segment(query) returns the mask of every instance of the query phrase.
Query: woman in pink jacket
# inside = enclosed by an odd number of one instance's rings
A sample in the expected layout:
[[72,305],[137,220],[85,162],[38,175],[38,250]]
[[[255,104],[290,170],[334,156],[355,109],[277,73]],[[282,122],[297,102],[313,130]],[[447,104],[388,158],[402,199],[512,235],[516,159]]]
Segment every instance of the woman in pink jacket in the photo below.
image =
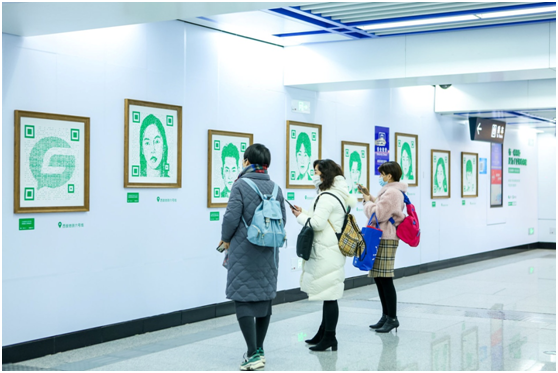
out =
[[[399,240],[396,234],[396,227],[405,217],[403,210],[405,206],[403,192],[407,191],[407,184],[399,182],[402,172],[400,165],[395,162],[386,162],[379,167],[380,177],[379,181],[382,188],[375,199],[366,189],[362,188],[364,200],[364,212],[369,219],[375,213],[381,229],[383,233],[376,258],[373,267],[368,276],[374,278],[378,291],[382,306],[383,315],[378,322],[370,327],[380,333],[386,333],[399,326],[399,322],[396,313],[397,296],[393,281],[394,273],[394,262]],[[375,225],[375,218],[371,224]]]

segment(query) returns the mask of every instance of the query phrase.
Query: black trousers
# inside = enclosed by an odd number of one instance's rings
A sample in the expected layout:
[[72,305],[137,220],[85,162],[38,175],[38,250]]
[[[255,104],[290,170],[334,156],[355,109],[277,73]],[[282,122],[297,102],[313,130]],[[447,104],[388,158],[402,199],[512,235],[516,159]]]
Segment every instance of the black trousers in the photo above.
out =
[[383,314],[384,314],[391,318],[396,318],[397,312],[397,296],[392,277],[374,277],[375,282],[377,286],[379,295],[381,301]]

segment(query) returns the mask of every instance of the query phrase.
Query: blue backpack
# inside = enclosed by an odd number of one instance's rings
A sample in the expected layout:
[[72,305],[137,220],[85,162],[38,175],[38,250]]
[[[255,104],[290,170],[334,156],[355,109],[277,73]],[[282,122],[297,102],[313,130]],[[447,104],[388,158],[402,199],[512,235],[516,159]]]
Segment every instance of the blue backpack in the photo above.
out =
[[248,232],[247,237],[250,242],[255,245],[260,246],[277,248],[283,246],[286,241],[286,233],[284,225],[280,202],[276,200],[278,192],[278,185],[275,183],[272,195],[262,195],[259,189],[253,181],[246,178],[240,179],[244,181],[261,197],[262,201],[257,207],[253,216],[252,221],[249,227],[244,218],[243,220]]

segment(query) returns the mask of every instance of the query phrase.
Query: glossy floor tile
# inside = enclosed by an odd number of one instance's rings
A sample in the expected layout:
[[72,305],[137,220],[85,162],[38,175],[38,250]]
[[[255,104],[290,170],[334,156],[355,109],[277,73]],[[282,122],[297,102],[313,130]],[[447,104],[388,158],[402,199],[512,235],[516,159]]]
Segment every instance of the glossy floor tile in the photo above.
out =
[[[478,371],[503,370],[556,370],[556,251],[535,250],[519,254],[394,280],[398,295],[398,315],[401,325],[397,332],[378,334],[367,327],[382,315],[375,285],[348,290],[340,302],[340,315],[337,333],[339,351],[310,352],[303,340],[313,336],[320,322],[321,303],[302,301],[275,306],[264,349],[267,361],[265,371],[351,371],[366,370],[399,371],[474,370]],[[140,371],[166,370],[173,371],[237,371],[246,348],[234,315],[215,319],[137,336],[14,364],[4,365],[2,370],[59,370]]]

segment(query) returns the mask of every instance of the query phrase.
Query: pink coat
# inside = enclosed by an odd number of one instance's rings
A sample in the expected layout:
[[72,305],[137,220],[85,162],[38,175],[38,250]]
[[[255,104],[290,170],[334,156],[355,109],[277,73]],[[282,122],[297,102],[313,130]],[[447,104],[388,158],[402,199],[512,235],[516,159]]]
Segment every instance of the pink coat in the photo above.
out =
[[[375,203],[370,201],[364,205],[364,211],[369,220],[372,215],[375,212],[380,224],[380,228],[383,232],[382,239],[398,239],[396,232],[396,226],[402,222],[406,216],[403,212],[405,205],[402,191],[406,192],[408,188],[407,184],[399,182],[394,182],[386,184],[379,192]],[[392,217],[395,222],[395,226],[388,220]],[[375,218],[371,225],[375,227]]]

